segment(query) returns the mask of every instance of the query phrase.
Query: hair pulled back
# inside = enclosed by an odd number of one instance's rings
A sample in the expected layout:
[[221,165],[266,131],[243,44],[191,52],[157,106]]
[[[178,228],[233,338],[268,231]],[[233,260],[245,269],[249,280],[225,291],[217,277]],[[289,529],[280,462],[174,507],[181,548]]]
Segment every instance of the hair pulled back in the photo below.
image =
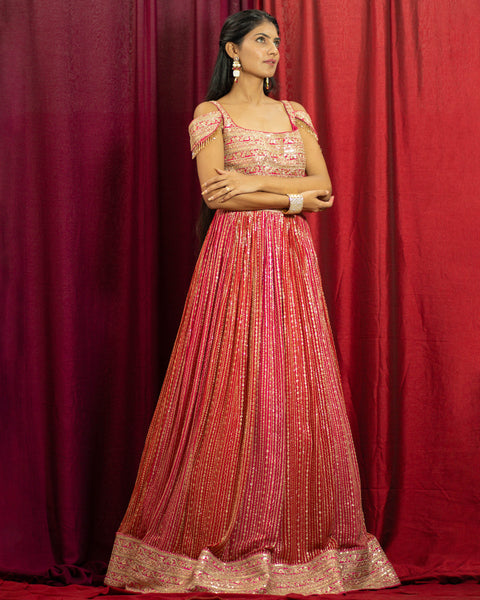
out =
[[[248,9],[230,15],[226,20],[221,31],[219,43],[219,50],[205,101],[217,100],[227,94],[231,89],[234,83],[232,68],[232,60],[225,50],[225,46],[229,41],[239,46],[246,35],[253,29],[265,21],[273,24],[279,34],[279,27],[276,19],[268,13],[257,9]],[[216,210],[209,208],[203,200],[201,210],[197,224],[197,234],[202,244]],[[270,77],[270,85],[268,90],[264,81],[264,93],[268,95],[271,90],[276,88],[274,79]]]

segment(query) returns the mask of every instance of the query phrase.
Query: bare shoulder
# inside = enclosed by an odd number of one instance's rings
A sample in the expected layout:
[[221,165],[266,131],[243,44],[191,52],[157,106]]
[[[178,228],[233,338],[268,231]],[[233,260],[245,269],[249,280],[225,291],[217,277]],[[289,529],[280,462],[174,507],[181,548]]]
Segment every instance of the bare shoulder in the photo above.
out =
[[306,112],[306,109],[299,103],[298,102],[290,101],[291,106],[292,106],[295,111],[301,111]]
[[212,102],[208,101],[199,104],[195,109],[193,117],[196,118],[212,112],[219,111],[218,107],[213,104]]

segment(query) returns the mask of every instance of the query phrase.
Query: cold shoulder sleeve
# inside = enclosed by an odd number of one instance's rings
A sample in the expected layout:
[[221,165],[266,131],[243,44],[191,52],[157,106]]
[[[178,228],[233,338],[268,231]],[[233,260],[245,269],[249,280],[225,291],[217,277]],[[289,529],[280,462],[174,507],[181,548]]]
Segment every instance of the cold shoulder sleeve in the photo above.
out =
[[312,135],[318,143],[318,136],[311,119],[308,113],[302,110],[295,110],[295,122],[298,127],[305,130]]
[[195,158],[200,151],[211,141],[215,139],[223,124],[223,118],[221,112],[217,111],[213,111],[200,116],[191,121],[189,125],[190,145],[192,154],[192,158]]

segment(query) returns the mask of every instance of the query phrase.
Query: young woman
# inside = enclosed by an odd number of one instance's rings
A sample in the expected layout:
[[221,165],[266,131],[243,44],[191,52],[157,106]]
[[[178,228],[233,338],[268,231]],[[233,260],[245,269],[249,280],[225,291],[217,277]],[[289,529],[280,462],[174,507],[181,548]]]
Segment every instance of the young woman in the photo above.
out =
[[276,20],[267,13],[251,9],[229,16],[222,29],[219,53],[207,99],[197,107],[189,130],[205,205],[204,225],[211,219],[193,277],[175,345],[146,444],[133,495],[117,536],[106,581],[110,585],[138,591],[181,592],[191,590],[240,593],[315,594],[397,585],[398,579],[376,539],[365,530],[357,464],[343,399],[336,357],[311,236],[302,212],[313,212],[332,207],[331,183],[311,119],[300,104],[268,98],[279,57],[279,32]]

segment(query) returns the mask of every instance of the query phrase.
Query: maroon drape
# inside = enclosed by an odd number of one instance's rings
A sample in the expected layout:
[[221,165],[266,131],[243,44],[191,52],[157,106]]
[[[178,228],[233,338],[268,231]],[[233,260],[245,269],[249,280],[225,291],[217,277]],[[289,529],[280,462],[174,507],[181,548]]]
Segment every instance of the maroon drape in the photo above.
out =
[[0,5],[0,397],[0,570],[33,574],[55,566],[107,560],[113,535],[128,501],[145,435],[180,316],[196,250],[193,228],[200,197],[185,130],[195,105],[205,94],[221,23],[229,12],[257,5],[277,14],[282,30],[281,96],[304,103],[317,125],[334,184],[336,201],[333,211],[310,218],[317,245],[359,451],[369,528],[380,537],[402,576],[479,574],[478,487],[479,390],[478,281],[479,263],[477,190],[480,186],[480,105],[476,92],[480,78],[478,39],[480,12],[474,0],[419,2],[412,0],[333,0],[179,1],[124,0],[4,0]]
[[1,80],[0,94],[2,242],[1,322],[2,466],[0,502],[0,548],[2,569],[35,572],[59,563],[80,563],[105,554],[131,486],[158,385],[158,283],[157,154],[156,31],[154,5],[146,2],[49,1],[45,2],[2,2],[0,48]]

